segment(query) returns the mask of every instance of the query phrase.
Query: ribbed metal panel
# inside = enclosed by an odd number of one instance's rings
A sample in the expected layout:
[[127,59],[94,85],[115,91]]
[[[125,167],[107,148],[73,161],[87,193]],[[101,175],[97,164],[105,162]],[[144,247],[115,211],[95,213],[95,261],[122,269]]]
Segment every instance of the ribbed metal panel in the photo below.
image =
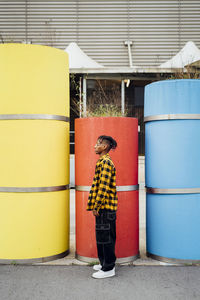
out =
[[133,64],[146,67],[155,66],[163,62],[179,51],[187,41],[192,40],[200,47],[200,1],[186,0],[103,0],[87,0],[65,1],[67,0],[51,1],[44,0],[42,1],[37,0],[33,1],[15,0],[17,1],[0,1],[0,33],[4,40],[18,42],[23,41],[29,41],[33,43],[49,45],[63,49],[71,42],[75,41],[87,54],[100,63],[108,67],[124,67],[129,65],[128,52],[124,44],[125,39],[133,41],[132,52]]
[[144,60],[146,65],[155,65],[159,64],[163,61],[167,60],[172,55],[179,50],[180,43],[180,39],[179,28],[180,18],[179,1],[173,0],[163,1],[135,0],[132,4],[132,28],[134,28],[131,38],[134,42],[133,47],[133,62],[137,65],[144,65]]
[[8,42],[6,41],[13,42],[20,42],[26,39],[26,25],[25,27],[26,19],[26,2],[21,0],[17,1],[0,1],[0,38],[1,42]]

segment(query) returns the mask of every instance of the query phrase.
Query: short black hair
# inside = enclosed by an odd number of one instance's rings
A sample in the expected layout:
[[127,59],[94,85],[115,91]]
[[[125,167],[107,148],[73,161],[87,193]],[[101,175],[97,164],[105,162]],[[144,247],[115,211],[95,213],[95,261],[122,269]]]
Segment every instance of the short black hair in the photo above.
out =
[[98,137],[98,140],[102,141],[101,142],[105,141],[109,146],[109,151],[112,149],[116,149],[117,145],[117,142],[110,136],[102,135]]

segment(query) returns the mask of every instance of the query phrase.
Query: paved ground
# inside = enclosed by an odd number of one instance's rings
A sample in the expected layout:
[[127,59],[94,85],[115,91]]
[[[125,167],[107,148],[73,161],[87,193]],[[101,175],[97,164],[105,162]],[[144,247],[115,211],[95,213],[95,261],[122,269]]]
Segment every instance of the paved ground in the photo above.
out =
[[178,299],[185,300],[200,299],[200,267],[154,267],[150,266],[142,267],[125,266],[117,267],[117,276],[109,279],[97,280],[91,278],[92,271],[92,267],[84,266],[6,266],[0,265],[0,300],[52,300],[50,299],[65,300],[95,300],[101,299],[109,300],[128,299],[140,300],[147,299],[156,300],[174,300]]

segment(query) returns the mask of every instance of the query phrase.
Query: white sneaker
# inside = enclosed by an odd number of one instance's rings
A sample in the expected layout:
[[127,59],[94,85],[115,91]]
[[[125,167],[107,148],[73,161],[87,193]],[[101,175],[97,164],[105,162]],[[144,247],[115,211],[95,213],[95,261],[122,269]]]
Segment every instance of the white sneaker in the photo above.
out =
[[99,265],[94,265],[93,268],[93,270],[97,271],[101,270],[102,267],[101,264],[97,264]]
[[92,274],[92,277],[96,279],[101,279],[115,276],[115,268],[111,269],[113,270],[108,271],[104,271],[100,270],[97,272]]

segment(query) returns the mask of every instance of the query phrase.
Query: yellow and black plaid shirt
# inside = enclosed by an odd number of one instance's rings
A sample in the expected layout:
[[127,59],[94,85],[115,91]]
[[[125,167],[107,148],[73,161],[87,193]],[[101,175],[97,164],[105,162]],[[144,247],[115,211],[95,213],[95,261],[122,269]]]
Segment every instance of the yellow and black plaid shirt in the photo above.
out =
[[88,200],[87,210],[95,210],[99,211],[99,209],[103,209],[115,211],[117,210],[117,205],[118,201],[116,189],[116,172],[115,167],[108,153],[107,155],[102,156],[97,162],[95,170],[95,174],[90,192]]

